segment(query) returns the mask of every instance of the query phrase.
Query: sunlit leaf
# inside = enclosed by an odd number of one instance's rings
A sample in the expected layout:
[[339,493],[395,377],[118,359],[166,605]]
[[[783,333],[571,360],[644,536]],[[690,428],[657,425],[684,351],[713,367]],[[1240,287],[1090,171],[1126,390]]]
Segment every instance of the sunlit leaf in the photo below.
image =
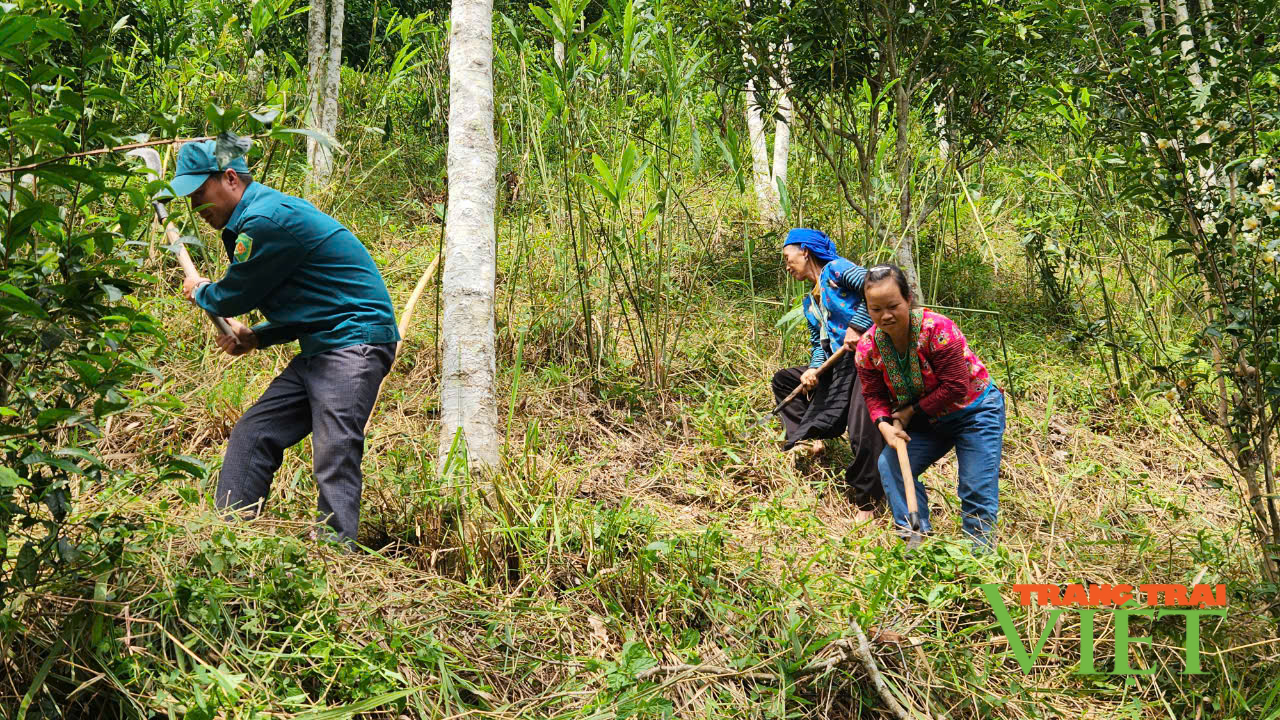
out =
[[225,169],[236,159],[246,154],[252,145],[252,138],[242,137],[230,131],[223,131],[217,135],[215,145],[215,158],[220,169]]

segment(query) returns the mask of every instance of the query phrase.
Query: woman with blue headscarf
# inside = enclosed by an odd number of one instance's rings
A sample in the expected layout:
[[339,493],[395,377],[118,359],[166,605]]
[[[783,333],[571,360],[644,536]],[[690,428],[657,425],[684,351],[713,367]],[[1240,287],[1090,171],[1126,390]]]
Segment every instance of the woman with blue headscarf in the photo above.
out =
[[[785,267],[793,278],[813,284],[813,290],[803,298],[803,312],[809,326],[811,350],[808,367],[783,368],[773,375],[772,388],[778,403],[799,385],[806,391],[780,411],[786,434],[784,449],[789,450],[798,442],[838,437],[848,429],[853,458],[845,473],[850,500],[858,505],[857,521],[869,520],[884,497],[877,462],[885,441],[871,421],[861,391],[854,358],[860,336],[873,324],[867,312],[863,288],[866,269],[838,255],[835,246],[825,232],[800,227],[789,231],[782,248]],[[817,369],[843,345],[847,351],[825,375],[819,377]]]

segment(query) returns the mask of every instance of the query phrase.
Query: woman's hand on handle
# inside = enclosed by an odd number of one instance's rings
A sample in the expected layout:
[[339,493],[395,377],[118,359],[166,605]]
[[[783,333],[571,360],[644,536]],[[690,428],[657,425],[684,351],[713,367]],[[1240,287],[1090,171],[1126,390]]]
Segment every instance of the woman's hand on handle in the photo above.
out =
[[198,306],[194,297],[195,291],[202,285],[212,283],[209,279],[196,275],[188,275],[184,277],[183,288],[183,296],[192,304]]
[[901,444],[904,445],[910,441],[910,437],[900,425],[896,423],[878,423],[878,427],[887,444],[896,448]]
[[800,380],[800,385],[802,389],[806,394],[810,393],[817,387],[820,377],[816,368],[809,368],[802,373]]
[[843,342],[844,348],[850,353],[855,353],[859,342],[863,334],[851,326],[847,328]]
[[909,405],[894,412],[892,416],[895,422],[900,424],[902,428],[908,427],[914,415],[915,409],[914,405]]

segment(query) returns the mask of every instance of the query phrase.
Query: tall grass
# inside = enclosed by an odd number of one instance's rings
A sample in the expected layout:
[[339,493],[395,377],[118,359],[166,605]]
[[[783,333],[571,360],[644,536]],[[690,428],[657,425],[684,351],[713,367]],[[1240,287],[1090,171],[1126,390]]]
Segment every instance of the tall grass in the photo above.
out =
[[[231,423],[291,357],[283,347],[232,360],[212,350],[203,321],[175,297],[163,257],[138,258],[157,283],[129,300],[160,318],[170,341],[149,351],[163,375],[137,388],[173,399],[115,419],[98,448],[127,471],[76,491],[85,549],[111,559],[97,575],[69,575],[13,601],[0,617],[0,706],[28,717],[532,717],[874,717],[886,711],[857,661],[835,661],[822,673],[805,670],[833,657],[856,619],[873,637],[876,660],[896,697],[919,716],[981,718],[1168,716],[1274,719],[1280,711],[1273,670],[1274,625],[1252,609],[1267,603],[1221,465],[1189,441],[1139,366],[1114,362],[1160,332],[1171,349],[1189,324],[1181,261],[1166,256],[1141,213],[1116,214],[1117,197],[1082,203],[1041,171],[1040,153],[1054,169],[1064,160],[1042,145],[999,154],[966,176],[974,207],[961,198],[920,235],[931,243],[920,257],[932,298],[1003,311],[1022,412],[1010,420],[1001,482],[1000,551],[975,559],[960,543],[953,459],[928,472],[937,535],[919,553],[906,554],[883,520],[855,527],[841,484],[845,447],[825,461],[797,466],[778,452],[775,426],[760,426],[772,370],[804,361],[804,331],[782,321],[805,289],[780,272],[773,229],[754,224],[742,183],[736,99],[718,97],[666,6],[617,1],[600,24],[579,22],[584,6],[559,3],[544,11],[567,48],[563,69],[551,62],[550,32],[519,17],[505,23],[498,54],[503,187],[499,250],[499,367],[505,400],[503,465],[491,485],[470,474],[460,450],[437,461],[435,324],[421,314],[408,335],[368,438],[361,541],[368,550],[346,555],[308,539],[314,503],[309,442],[288,451],[262,519],[231,525],[213,516],[207,499]],[[435,171],[443,100],[439,25],[413,26],[421,51],[397,49],[387,65],[344,74],[343,172],[351,192],[331,195],[329,208],[370,246],[399,305],[439,246],[443,179]],[[1054,630],[1033,673],[1020,675],[976,587],[978,583],[1190,581],[1228,583],[1232,615],[1204,631],[1206,676],[1183,677],[1179,644],[1166,624],[1137,625],[1158,640],[1135,651],[1154,673],[1129,686],[1122,677],[1074,675],[1079,629],[1069,620]],[[861,260],[882,259],[890,252],[847,215],[836,181],[801,135],[788,191],[796,222],[844,229],[841,247]],[[234,36],[173,70],[190,87],[159,90],[151,103],[176,108],[196,91],[235,102],[235,84],[203,68],[234,48]],[[966,335],[995,371],[1001,331],[991,316],[960,315]],[[277,147],[265,181],[297,193],[302,169]],[[1071,251],[1030,260],[1019,240],[1032,229]],[[158,476],[151,462],[161,452],[188,457],[190,478]],[[1045,612],[1032,606],[1017,621],[1040,629]],[[266,83],[284,87],[290,71],[282,60]],[[121,520],[104,533],[91,530],[103,512]],[[1099,624],[1100,667],[1114,632]],[[216,276],[224,262],[211,251],[201,261]]]

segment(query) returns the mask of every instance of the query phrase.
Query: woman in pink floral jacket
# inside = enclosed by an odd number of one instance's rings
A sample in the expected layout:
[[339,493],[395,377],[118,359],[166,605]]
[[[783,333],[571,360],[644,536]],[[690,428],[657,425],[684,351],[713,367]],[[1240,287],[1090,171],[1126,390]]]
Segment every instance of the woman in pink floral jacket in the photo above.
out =
[[[890,264],[870,268],[864,283],[868,312],[875,323],[857,345],[856,362],[864,396],[871,418],[888,443],[898,437],[908,441],[907,450],[919,505],[922,532],[930,529],[926,488],[915,478],[954,447],[958,462],[958,487],[964,531],[980,544],[990,546],[998,508],[998,478],[1005,424],[1004,398],[954,322],[942,314],[914,306],[910,288],[901,269]],[[880,477],[897,525],[907,528],[907,506],[896,451],[889,445],[879,458]],[[899,420],[905,430],[894,428],[893,420]]]

